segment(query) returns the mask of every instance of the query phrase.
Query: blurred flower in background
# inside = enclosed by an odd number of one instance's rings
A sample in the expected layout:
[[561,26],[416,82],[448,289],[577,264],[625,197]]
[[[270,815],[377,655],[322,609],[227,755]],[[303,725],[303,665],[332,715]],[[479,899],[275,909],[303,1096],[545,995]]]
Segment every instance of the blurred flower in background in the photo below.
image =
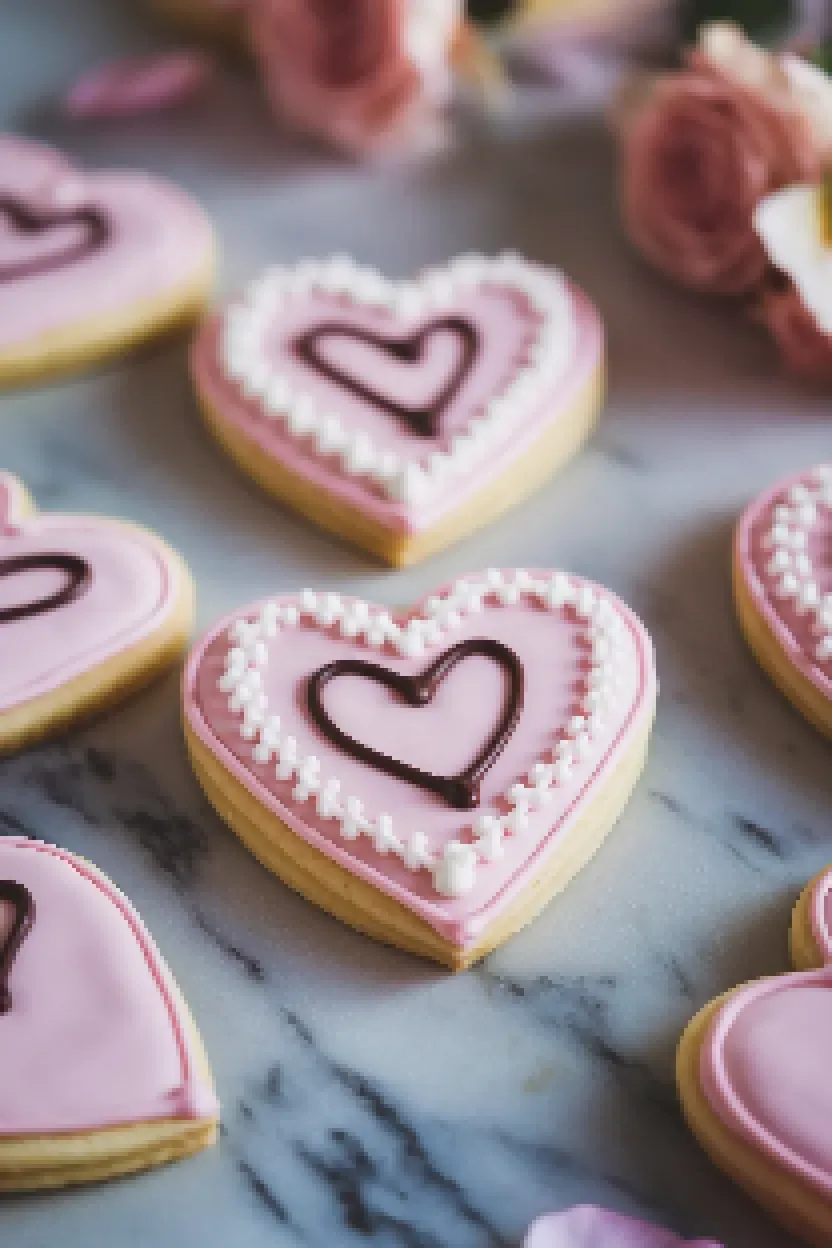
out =
[[822,331],[815,319],[806,307],[795,287],[773,280],[762,291],[756,311],[757,317],[770,333],[787,368],[793,373],[809,381],[832,382],[832,335]]
[[654,266],[692,290],[736,298],[769,328],[788,365],[804,375],[832,376],[832,315],[817,294],[818,274],[832,278],[832,230],[819,230],[820,211],[832,166],[832,42],[832,0],[464,0],[151,0],[155,8],[252,54],[273,112],[291,126],[358,157],[406,153],[434,148],[446,136],[446,109],[460,83],[476,86],[482,98],[500,98],[514,73],[600,104],[615,96],[611,113],[620,148],[622,216],[631,241]]
[[760,297],[758,314],[775,339],[788,366],[795,372],[812,379],[823,380],[832,379],[832,176],[827,174],[820,186],[800,184],[788,187],[762,200],[755,213],[755,227],[774,270]]
[[462,18],[462,0],[256,0],[248,9],[250,42],[269,98],[276,112],[296,127],[355,153],[373,152],[394,145],[422,145],[434,131],[436,121],[451,92],[451,52]]
[[609,94],[633,64],[652,63],[671,54],[676,32],[676,0],[520,0],[503,18],[498,30],[498,38],[510,73],[518,80],[556,86],[579,95],[598,98]]
[[719,23],[704,29],[698,46],[688,55],[689,69],[659,77],[625,123],[622,139],[622,202],[625,224],[632,240],[649,260],[675,279],[698,290],[722,294],[744,294],[760,284],[767,267],[767,258],[753,225],[754,211],[762,196],[792,182],[817,177],[821,160],[813,142],[810,125],[777,58],[750,43],[736,26]]
[[810,378],[832,377],[832,218],[828,170],[832,169],[832,81],[821,66],[791,52],[771,52],[754,43],[734,23],[718,22],[703,27],[697,45],[687,53],[685,68],[656,77],[632,92],[616,115],[620,144],[622,214],[630,239],[648,260],[678,282],[705,293],[748,297],[753,314],[769,328],[788,368]]
[[64,105],[67,115],[76,120],[127,117],[162,111],[186,103],[204,91],[213,74],[213,62],[206,56],[196,51],[189,50],[148,57],[130,58],[108,63],[82,76],[68,92]]

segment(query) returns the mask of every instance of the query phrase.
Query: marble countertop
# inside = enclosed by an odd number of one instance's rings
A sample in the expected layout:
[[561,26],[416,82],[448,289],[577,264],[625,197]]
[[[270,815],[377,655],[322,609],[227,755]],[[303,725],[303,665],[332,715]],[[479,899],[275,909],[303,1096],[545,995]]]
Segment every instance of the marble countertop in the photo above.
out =
[[0,765],[0,832],[47,838],[93,859],[131,896],[166,954],[200,1023],[225,1110],[219,1148],[172,1168],[97,1188],[0,1201],[0,1239],[19,1248],[201,1244],[205,1248],[287,1245],[481,1248],[517,1245],[533,1215],[588,1200],[724,1241],[726,1248],[783,1248],[791,1242],[707,1162],[680,1119],[673,1079],[674,1046],[686,1021],[707,999],[745,979],[786,968],[789,910],[803,883],[831,858],[829,748],[775,692],[742,645],[732,615],[729,578],[730,529],[743,502],[777,476],[829,455],[828,401],[783,379],[767,341],[724,309],[684,295],[645,270],[624,244],[615,218],[612,150],[597,119],[559,101],[465,124],[457,147],[421,171],[355,170],[278,136],[248,81],[229,75],[203,104],[161,121],[72,128],[56,119],[54,96],[78,71],[110,55],[155,46],[163,38],[127,7],[102,0],[0,0],[0,125],[60,143],[88,164],[144,167],[170,174],[201,198],[217,223],[222,245],[221,289],[231,290],[267,261],[343,249],[396,274],[463,249],[515,248],[564,266],[597,300],[609,326],[609,405],[593,442],[548,488],[494,527],[421,567],[393,574],[312,529],[240,477],[201,428],[187,382],[184,341],[168,343],[82,379],[0,398],[0,465],[21,475],[44,508],[118,513],[154,527],[186,555],[199,585],[199,626],[242,601],[287,587],[336,587],[391,603],[405,601],[446,577],[494,564],[559,565],[607,583],[643,616],[655,637],[662,688],[652,751],[636,795],[600,854],[540,919],[474,970],[453,977],[352,933],[298,898],[260,868],[208,808],[187,766],[179,728],[176,674],[93,726]]

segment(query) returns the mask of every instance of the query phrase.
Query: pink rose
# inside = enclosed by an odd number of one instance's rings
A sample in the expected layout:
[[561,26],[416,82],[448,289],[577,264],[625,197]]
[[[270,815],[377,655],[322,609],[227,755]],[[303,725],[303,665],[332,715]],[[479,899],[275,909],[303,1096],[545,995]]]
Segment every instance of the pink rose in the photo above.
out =
[[390,139],[409,133],[430,117],[447,96],[450,80],[447,57],[460,20],[461,0],[257,0],[248,11],[251,41],[273,109],[298,127],[355,153],[378,147]]
[[812,381],[832,381],[832,334],[825,333],[803,303],[798,292],[793,285],[773,281],[763,290],[758,311],[759,318],[772,335],[788,368],[797,375]]
[[622,198],[625,223],[632,240],[655,265],[679,281],[698,290],[729,295],[744,294],[759,285],[767,269],[766,256],[753,228],[753,209],[765,194],[791,182],[817,176],[818,158],[805,117],[793,105],[788,91],[772,87],[764,73],[730,74],[701,52],[693,55],[691,68],[659,79],[644,103],[627,119],[622,140]]

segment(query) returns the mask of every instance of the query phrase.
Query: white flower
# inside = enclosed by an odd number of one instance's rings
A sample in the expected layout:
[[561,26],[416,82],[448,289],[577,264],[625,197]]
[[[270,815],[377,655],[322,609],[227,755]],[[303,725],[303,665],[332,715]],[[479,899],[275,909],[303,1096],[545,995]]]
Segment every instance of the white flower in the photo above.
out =
[[463,11],[461,0],[408,0],[403,31],[404,44],[409,58],[425,79],[429,80],[435,75],[445,74],[450,46],[462,19]]
[[791,279],[803,303],[824,333],[832,335],[832,249],[825,241],[823,225],[823,197],[820,187],[796,183],[761,199],[755,212],[754,227],[773,265]]
[[786,73],[795,103],[807,119],[816,148],[827,157],[832,157],[832,78],[819,67],[797,56],[785,55],[781,59],[782,68]]
[[698,48],[711,67],[745,87],[765,91],[778,78],[779,68],[776,57],[750,40],[738,24],[725,20],[708,23],[700,30]]

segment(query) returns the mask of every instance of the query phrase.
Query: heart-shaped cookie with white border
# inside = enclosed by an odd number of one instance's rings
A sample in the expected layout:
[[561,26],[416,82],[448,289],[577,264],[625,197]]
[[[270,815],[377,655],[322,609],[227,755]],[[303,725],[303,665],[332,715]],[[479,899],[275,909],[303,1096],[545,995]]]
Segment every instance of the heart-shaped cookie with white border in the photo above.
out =
[[156,536],[136,526],[100,517],[35,514],[19,480],[0,472],[0,753],[12,750],[59,729],[80,716],[113,703],[143,685],[181,656],[189,637],[193,611],[193,592],[189,574],[180,557]]
[[794,909],[790,944],[796,973],[755,981],[729,993],[704,1008],[690,1023],[680,1042],[677,1064],[679,1092],[687,1121],[714,1162],[789,1229],[820,1248],[832,1244],[832,1085],[828,1076],[832,1042],[832,870],[825,871],[809,884]]
[[612,593],[558,571],[492,570],[440,590],[410,611],[397,614],[339,594],[308,591],[243,608],[213,627],[192,652],[184,676],[184,714],[188,746],[197,775],[216,809],[262,862],[303,895],[359,930],[454,968],[467,966],[528,922],[594,853],[621,811],[644,764],[656,693],[652,647],[643,626]]
[[587,297],[558,273],[508,253],[494,258],[467,254],[408,281],[393,281],[344,257],[269,270],[203,326],[192,351],[192,375],[207,425],[244,471],[315,522],[397,565],[412,563],[483,526],[542,485],[586,439],[598,414],[602,393],[603,333],[599,316]]
[[121,172],[86,174],[74,169],[64,157],[43,146],[9,136],[0,136],[0,384],[14,384],[60,373],[122,351],[170,328],[192,322],[202,310],[213,279],[213,230],[199,206],[177,187],[149,175]]
[[736,532],[733,563],[735,605],[744,635],[757,660],[791,702],[821,731],[832,736],[832,464],[824,464],[780,482],[754,501],[741,516]]
[[0,1191],[17,1191],[105,1179],[180,1158],[208,1146],[215,1138],[219,1108],[199,1037],[168,968],[131,904],[99,870],[68,852],[39,842],[0,837],[0,1072]]

